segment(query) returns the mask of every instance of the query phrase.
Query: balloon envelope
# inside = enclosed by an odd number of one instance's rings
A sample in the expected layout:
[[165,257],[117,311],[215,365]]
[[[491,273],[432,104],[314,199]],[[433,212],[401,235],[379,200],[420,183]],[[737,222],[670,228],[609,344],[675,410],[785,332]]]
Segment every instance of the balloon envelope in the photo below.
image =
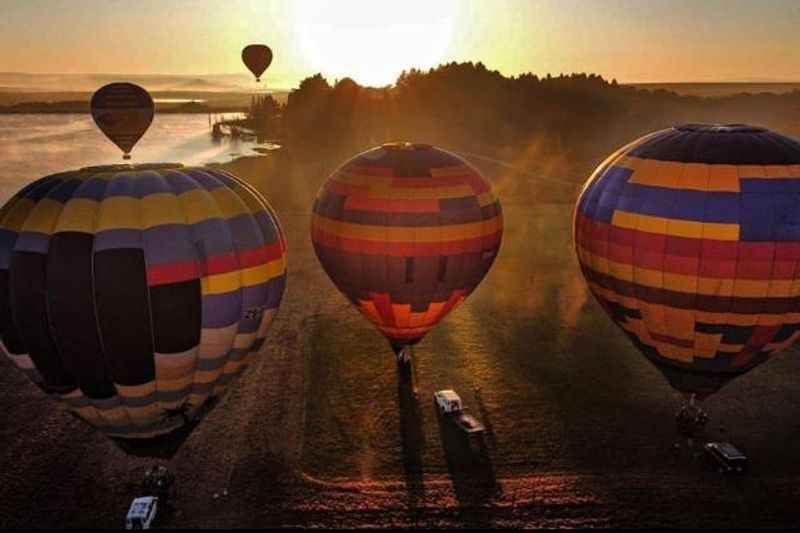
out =
[[154,104],[152,98],[146,90],[135,84],[124,82],[107,84],[95,92],[91,100],[91,111],[94,121],[103,133],[116,145],[123,151],[125,159],[129,159],[131,150],[147,130],[152,122],[154,114]]
[[472,167],[456,155],[428,145],[401,143],[385,145],[357,155],[334,172],[318,193],[313,209],[312,240],[317,255],[324,269],[337,287],[389,340],[396,352],[421,340],[426,333],[474,290],[491,267],[500,247],[503,225],[501,205],[487,181]]
[[585,186],[577,204],[574,219],[574,239],[579,262],[592,292],[612,319],[666,376],[674,388],[683,392],[705,396],[766,360],[770,355],[792,344],[800,334],[800,143],[777,133],[744,125],[712,126],[691,124],[652,133],[619,150],[598,167]]
[[260,77],[270,65],[273,57],[271,49],[268,46],[260,44],[252,44],[245,47],[242,51],[242,59],[244,63],[256,78],[256,81],[260,81]]
[[282,297],[285,283],[286,247],[278,221],[265,199],[243,181],[218,169],[122,165],[100,169],[88,169],[49,176],[27,185],[0,210],[0,349],[35,383],[86,422],[123,444],[127,449],[154,455],[171,454],[230,384],[257,356]]

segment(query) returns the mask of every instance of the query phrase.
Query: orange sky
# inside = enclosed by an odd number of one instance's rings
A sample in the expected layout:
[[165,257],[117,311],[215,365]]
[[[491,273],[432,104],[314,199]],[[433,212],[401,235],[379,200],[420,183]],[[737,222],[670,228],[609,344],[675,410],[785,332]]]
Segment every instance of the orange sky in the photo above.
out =
[[509,75],[523,73],[595,72],[620,81],[800,81],[800,0],[425,0],[385,1],[335,0],[229,0],[223,3],[213,0],[0,0],[0,71],[55,73],[183,74],[242,73],[239,52],[244,44],[261,41],[272,46],[276,58],[266,77],[272,88],[293,87],[304,77],[320,71],[332,78],[350,75],[362,83],[379,85],[392,82],[401,69],[415,66],[424,68],[449,60],[475,60]]

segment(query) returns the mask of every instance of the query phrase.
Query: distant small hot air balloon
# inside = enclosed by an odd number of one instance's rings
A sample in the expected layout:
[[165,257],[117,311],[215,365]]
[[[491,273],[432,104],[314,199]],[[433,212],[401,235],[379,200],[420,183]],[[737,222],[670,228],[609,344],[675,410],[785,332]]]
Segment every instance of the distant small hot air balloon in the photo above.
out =
[[258,355],[282,298],[286,274],[286,246],[279,223],[265,198],[242,180],[222,170],[171,165],[121,165],[55,174],[30,183],[0,209],[0,349],[38,386],[80,418],[119,443],[129,453],[169,457],[232,382]]
[[501,206],[490,185],[477,170],[455,155],[430,145],[397,143],[381,146],[355,156],[333,173],[319,191],[313,208],[312,241],[322,266],[339,290],[386,336],[400,361],[407,361],[405,347],[419,342],[429,330],[465,299],[479,284],[491,267],[500,247],[503,225]]
[[587,182],[577,204],[574,217],[574,240],[579,261],[592,293],[612,319],[679,392],[702,399],[767,360],[773,354],[791,345],[800,335],[800,142],[768,130],[744,125],[713,126],[689,124],[653,133],[625,146],[602,163]]
[[256,82],[260,82],[260,77],[271,64],[273,57],[272,51],[268,46],[261,44],[252,44],[245,47],[242,51],[242,60],[247,67],[253,74],[256,78]]
[[126,82],[110,83],[96,91],[91,100],[91,113],[96,124],[107,137],[123,151],[123,159],[130,159],[130,152],[149,127],[152,122],[154,114],[154,103],[149,93],[140,86]]

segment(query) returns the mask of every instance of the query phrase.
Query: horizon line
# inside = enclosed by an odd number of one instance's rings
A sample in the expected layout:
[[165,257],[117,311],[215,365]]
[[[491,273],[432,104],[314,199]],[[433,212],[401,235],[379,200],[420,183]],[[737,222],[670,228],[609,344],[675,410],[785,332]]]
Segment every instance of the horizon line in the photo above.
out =
[[[617,78],[593,72],[571,72],[567,73],[561,72],[555,74],[551,72],[543,74],[525,72],[512,75],[506,75],[501,73],[504,77],[511,78],[528,74],[537,76],[542,80],[549,75],[554,78],[562,75],[585,74],[595,74],[610,82],[615,78],[618,84],[627,85],[650,84],[796,84],[800,84],[800,79],[769,79],[717,80],[621,80]],[[196,78],[209,77],[239,77],[246,78],[250,77],[248,73],[232,73],[228,72],[218,73],[150,73],[90,72],[36,72],[14,71],[0,71],[0,75],[49,76],[103,76],[136,77],[192,77]],[[321,72],[317,72],[306,76],[299,81],[319,74],[328,79],[343,79],[350,76],[338,77],[326,75]],[[393,83],[382,86],[361,85],[362,87],[383,88],[394,85]],[[280,91],[298,87],[299,83],[292,87],[279,87]]]

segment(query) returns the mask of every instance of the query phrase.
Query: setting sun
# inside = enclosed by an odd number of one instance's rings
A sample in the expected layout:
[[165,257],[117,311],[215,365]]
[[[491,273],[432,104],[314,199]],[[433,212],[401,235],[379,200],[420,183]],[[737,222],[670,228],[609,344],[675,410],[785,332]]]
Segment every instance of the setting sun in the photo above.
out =
[[391,84],[402,70],[414,67],[426,69],[434,66],[443,60],[450,44],[458,5],[454,0],[432,2],[424,0],[410,0],[405,2],[376,5],[353,0],[334,2],[309,0],[295,3],[293,24],[302,49],[313,69],[334,77],[348,76],[363,84],[377,86]]

